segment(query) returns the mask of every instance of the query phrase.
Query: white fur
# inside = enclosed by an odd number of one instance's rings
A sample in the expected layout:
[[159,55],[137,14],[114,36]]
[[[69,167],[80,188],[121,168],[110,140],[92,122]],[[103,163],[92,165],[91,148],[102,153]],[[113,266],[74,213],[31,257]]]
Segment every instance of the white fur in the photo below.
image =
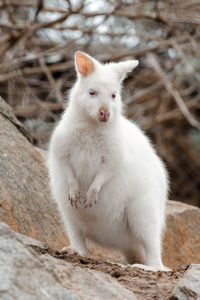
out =
[[[103,65],[88,56],[95,63],[95,71],[85,77],[80,74],[70,94],[69,104],[55,130],[52,136],[50,144],[48,163],[52,191],[63,219],[70,241],[71,246],[82,255],[87,255],[86,239],[90,239],[101,245],[121,251],[130,263],[137,261],[159,269],[163,268],[161,257],[161,247],[162,233],[165,221],[165,208],[168,188],[167,175],[163,164],[155,152],[148,139],[144,134],[141,129],[122,115],[122,107],[120,95],[120,84],[126,73],[132,70],[139,62],[133,61],[107,64]],[[103,104],[109,108],[110,116],[108,122],[100,122],[97,118],[98,110]],[[90,96],[88,92],[89,88],[98,91],[98,95]],[[114,102],[111,96],[113,92],[117,94]],[[70,194],[72,200],[73,208],[68,198]]]

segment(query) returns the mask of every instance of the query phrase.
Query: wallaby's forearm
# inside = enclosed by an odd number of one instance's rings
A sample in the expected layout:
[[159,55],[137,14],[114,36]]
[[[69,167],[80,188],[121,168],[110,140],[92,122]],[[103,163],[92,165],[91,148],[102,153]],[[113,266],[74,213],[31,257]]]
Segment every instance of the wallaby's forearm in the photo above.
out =
[[98,195],[100,192],[104,184],[111,178],[113,174],[112,169],[109,165],[110,164],[102,163],[95,177],[88,190],[87,194],[87,198],[85,202],[85,205],[90,207],[94,204],[92,203],[96,204],[99,198]]

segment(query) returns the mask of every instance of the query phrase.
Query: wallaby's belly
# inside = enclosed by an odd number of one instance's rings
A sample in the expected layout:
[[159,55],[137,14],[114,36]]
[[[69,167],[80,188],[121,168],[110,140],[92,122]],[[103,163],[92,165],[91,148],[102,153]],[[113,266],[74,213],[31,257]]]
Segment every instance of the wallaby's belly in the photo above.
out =
[[[88,238],[103,246],[109,247],[111,248],[120,247],[119,243],[123,245],[123,240],[127,242],[129,238],[129,232],[127,229],[128,224],[127,215],[127,207],[129,202],[133,200],[134,196],[134,190],[130,191],[130,185],[128,190],[128,184],[127,177],[123,176],[124,174],[118,170],[118,173],[108,182],[104,185],[99,195],[99,201],[91,208],[81,208],[81,207],[77,210],[72,209],[72,213],[75,214],[75,218],[79,223],[81,228],[85,231]],[[132,193],[132,199],[128,196]],[[120,235],[120,241],[118,240]]]

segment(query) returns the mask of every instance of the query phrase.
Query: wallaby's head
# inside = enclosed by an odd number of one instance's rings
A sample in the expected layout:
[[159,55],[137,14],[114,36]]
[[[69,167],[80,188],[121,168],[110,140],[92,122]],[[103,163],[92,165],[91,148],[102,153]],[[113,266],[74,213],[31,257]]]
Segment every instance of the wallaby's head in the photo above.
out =
[[74,100],[81,110],[81,111],[92,119],[98,122],[111,122],[113,118],[121,112],[121,104],[120,89],[121,83],[125,77],[127,72],[129,72],[137,66],[139,62],[136,60],[131,60],[123,62],[115,63],[102,64],[90,56],[79,51],[75,53],[75,65],[78,76],[78,79],[73,90]]

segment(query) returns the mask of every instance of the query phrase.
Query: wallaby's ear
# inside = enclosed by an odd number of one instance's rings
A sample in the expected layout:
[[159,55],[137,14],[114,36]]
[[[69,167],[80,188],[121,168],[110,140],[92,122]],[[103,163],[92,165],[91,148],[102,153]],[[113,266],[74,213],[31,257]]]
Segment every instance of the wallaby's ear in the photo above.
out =
[[122,81],[125,77],[127,73],[132,71],[132,70],[138,66],[139,62],[138,60],[130,60],[128,61],[120,62],[113,65],[114,68],[117,73],[119,80]]
[[76,52],[75,53],[75,62],[76,70],[82,75],[86,77],[87,76],[93,72],[95,68],[94,62],[92,58],[84,53],[79,51],[78,51]]

